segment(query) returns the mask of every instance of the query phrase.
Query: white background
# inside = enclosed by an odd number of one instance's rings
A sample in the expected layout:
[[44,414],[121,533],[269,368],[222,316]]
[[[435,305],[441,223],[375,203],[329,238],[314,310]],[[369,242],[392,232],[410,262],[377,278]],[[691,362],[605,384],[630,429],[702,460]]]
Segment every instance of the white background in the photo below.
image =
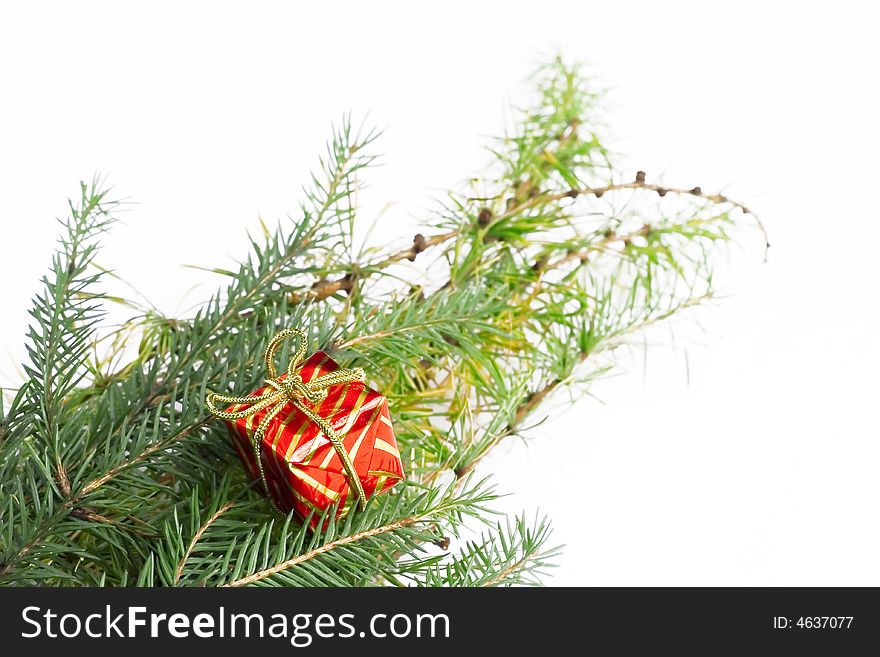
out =
[[299,191],[335,120],[348,109],[387,130],[380,143],[386,166],[369,174],[362,221],[370,221],[389,203],[375,242],[411,235],[443,189],[455,187],[487,161],[481,145],[504,124],[506,102],[524,97],[523,79],[535,63],[558,51],[590,63],[590,71],[611,90],[607,115],[609,141],[637,167],[672,184],[724,190],[760,212],[772,235],[770,261],[702,316],[708,328],[700,343],[655,348],[623,358],[620,375],[598,383],[588,398],[542,427],[534,441],[505,443],[483,468],[495,471],[508,509],[548,513],[566,552],[550,583],[592,585],[719,584],[880,585],[880,548],[877,405],[877,290],[878,200],[880,13],[874,2],[450,2],[332,2],[319,9],[301,3],[3,2],[0,9],[0,189],[3,385],[17,384],[27,306],[56,237],[56,223],[79,179],[105,172],[118,194],[135,201],[100,256],[167,313],[184,312],[218,282],[181,264],[220,266],[243,254],[244,229],[296,211]]

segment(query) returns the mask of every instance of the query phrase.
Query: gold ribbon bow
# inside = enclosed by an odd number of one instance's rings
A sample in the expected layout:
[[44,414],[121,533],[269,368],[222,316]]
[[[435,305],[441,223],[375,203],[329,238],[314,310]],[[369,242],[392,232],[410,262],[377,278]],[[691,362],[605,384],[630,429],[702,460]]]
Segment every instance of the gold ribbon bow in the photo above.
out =
[[[261,480],[267,495],[274,503],[265,474],[260,450],[265,433],[271,421],[289,401],[320,428],[338,453],[351,486],[355,488],[361,509],[366,505],[366,496],[349,455],[342,443],[342,437],[329,423],[311,408],[325,399],[331,386],[358,381],[365,382],[365,371],[360,368],[340,368],[315,378],[308,382],[303,382],[299,369],[306,353],[307,337],[302,331],[295,329],[283,329],[274,335],[266,349],[265,358],[269,378],[265,380],[267,391],[260,395],[239,397],[209,392],[206,398],[206,405],[213,415],[225,420],[235,420],[254,415],[265,408],[269,408],[253,435],[252,445]],[[297,338],[299,344],[287,367],[286,376],[278,376],[274,362],[275,351],[282,342],[289,338]],[[236,404],[251,404],[247,409],[231,412],[218,408],[217,402],[224,406]]]

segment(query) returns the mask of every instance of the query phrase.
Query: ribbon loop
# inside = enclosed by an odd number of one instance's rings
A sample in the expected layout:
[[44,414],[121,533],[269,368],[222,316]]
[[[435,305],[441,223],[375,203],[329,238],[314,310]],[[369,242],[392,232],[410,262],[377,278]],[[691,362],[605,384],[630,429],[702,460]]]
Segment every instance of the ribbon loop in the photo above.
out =
[[[301,365],[305,357],[307,342],[305,333],[297,329],[288,328],[277,332],[270,341],[265,352],[266,369],[269,376],[264,383],[269,390],[260,395],[241,397],[209,392],[206,398],[206,406],[213,415],[225,420],[235,420],[254,415],[264,409],[269,408],[253,434],[252,445],[261,480],[267,496],[274,502],[265,474],[260,447],[270,422],[287,403],[291,403],[318,426],[331,443],[339,456],[350,485],[355,489],[360,507],[364,508],[366,504],[365,492],[348,453],[342,443],[343,437],[326,420],[309,407],[320,404],[327,396],[329,387],[352,382],[364,382],[366,378],[364,370],[360,368],[340,368],[315,378],[308,382],[304,382],[301,375]],[[297,339],[298,343],[284,374],[278,376],[274,361],[275,353],[281,342],[291,338]],[[224,405],[249,404],[247,409],[231,412],[217,407],[218,402]]]

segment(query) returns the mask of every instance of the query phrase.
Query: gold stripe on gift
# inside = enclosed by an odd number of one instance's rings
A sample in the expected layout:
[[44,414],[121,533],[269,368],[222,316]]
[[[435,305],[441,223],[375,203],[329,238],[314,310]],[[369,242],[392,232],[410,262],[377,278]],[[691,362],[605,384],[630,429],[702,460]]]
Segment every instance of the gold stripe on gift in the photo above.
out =
[[400,474],[381,470],[370,470],[367,474],[374,476],[378,476],[388,478],[393,478],[397,480],[401,479]]
[[381,409],[378,405],[372,415],[365,424],[363,430],[351,450],[352,458],[354,458],[357,453],[367,434],[373,427],[375,420],[375,416]]
[[374,448],[379,450],[384,451],[400,459],[400,454],[398,449],[389,443],[385,441],[380,438],[377,438],[374,445]]
[[[316,434],[311,440],[309,453],[299,461],[306,464],[311,460],[318,449],[329,441],[329,440],[319,428]],[[297,444],[302,431],[306,431],[304,426],[301,430],[297,429],[297,440],[293,441],[287,451],[285,457],[288,461],[293,460],[293,455],[298,449]],[[327,415],[331,417],[337,413],[341,407],[348,392],[343,392],[338,398],[333,408]],[[338,431],[338,435],[344,439],[347,429]],[[335,450],[330,450],[329,455],[336,454]],[[322,435],[325,436],[324,440],[320,440]]]
[[304,482],[311,487],[317,490],[336,503],[340,498],[340,493],[329,488],[322,484],[306,473],[295,464],[289,463],[288,466],[292,474]]
[[[346,436],[349,431],[356,420],[360,415],[362,405],[367,395],[367,390],[363,389],[359,394],[358,398],[353,406],[354,410],[349,414],[343,429],[339,431],[340,435]],[[326,469],[336,453],[330,450],[320,465],[321,469]],[[349,457],[354,461],[361,438],[358,438],[355,444],[349,452]]]

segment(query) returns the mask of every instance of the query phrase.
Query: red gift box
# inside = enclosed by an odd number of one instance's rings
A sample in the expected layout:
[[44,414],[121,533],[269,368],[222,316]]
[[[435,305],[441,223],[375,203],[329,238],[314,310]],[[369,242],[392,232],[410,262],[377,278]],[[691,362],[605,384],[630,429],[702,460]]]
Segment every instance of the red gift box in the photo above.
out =
[[[281,406],[265,427],[260,447],[265,483],[276,507],[284,513],[294,509],[304,518],[314,511],[311,524],[315,527],[322,512],[333,504],[338,504],[337,516],[347,513],[358,500],[356,487],[351,485],[341,456],[317,423],[295,404],[289,401]],[[312,412],[326,420],[339,437],[367,498],[385,491],[404,478],[402,462],[392,428],[386,398],[360,381],[351,381],[326,387],[326,398],[308,407]],[[240,458],[252,479],[261,480],[253,443],[259,424],[273,408],[266,407],[246,416],[227,420]],[[318,351],[303,362],[298,372],[304,385],[340,368],[326,353]],[[238,415],[251,405],[246,402],[232,404],[224,412]],[[266,386],[255,391],[251,397],[273,392],[273,388]],[[275,380],[281,384],[290,374],[286,372]]]

